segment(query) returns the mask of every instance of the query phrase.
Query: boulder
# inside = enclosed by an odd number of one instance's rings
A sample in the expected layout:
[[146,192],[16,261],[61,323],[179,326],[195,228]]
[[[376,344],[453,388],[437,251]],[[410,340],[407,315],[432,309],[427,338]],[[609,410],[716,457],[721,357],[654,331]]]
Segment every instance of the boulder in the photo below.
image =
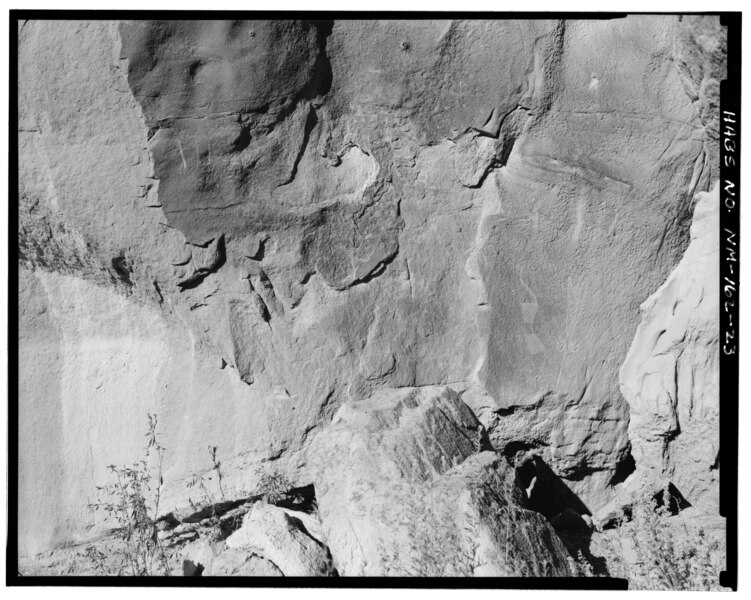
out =
[[567,551],[542,515],[524,509],[514,470],[489,449],[484,429],[453,389],[441,387],[383,390],[366,400],[343,406],[327,429],[315,440],[311,454],[317,470],[316,491],[325,537],[339,575],[463,576],[482,575],[568,575]]
[[176,560],[172,570],[173,574],[187,576],[283,576],[282,572],[270,561],[256,554],[250,550],[239,548],[229,548],[224,541],[212,542],[206,538],[202,538],[179,547],[176,553]]
[[237,549],[227,549],[222,552],[213,560],[211,572],[206,575],[219,576],[238,576],[255,577],[284,576],[284,574],[272,561],[258,556],[254,554],[250,554],[246,551]]
[[326,547],[309,532],[300,518],[294,515],[294,511],[289,511],[264,502],[257,502],[244,517],[242,526],[227,538],[226,545],[231,550],[241,550],[247,554],[253,554],[269,562],[285,576],[321,576],[330,575],[332,571],[330,556]]

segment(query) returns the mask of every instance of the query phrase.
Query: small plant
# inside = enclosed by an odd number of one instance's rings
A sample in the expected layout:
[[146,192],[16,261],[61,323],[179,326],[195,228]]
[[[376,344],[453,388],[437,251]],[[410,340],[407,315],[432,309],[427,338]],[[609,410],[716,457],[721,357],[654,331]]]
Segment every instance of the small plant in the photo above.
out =
[[233,531],[238,527],[237,518],[232,519],[229,523],[222,523],[217,508],[218,501],[227,502],[223,484],[223,474],[221,468],[221,462],[217,457],[218,446],[208,445],[208,451],[212,466],[210,470],[216,472],[219,497],[210,491],[206,482],[212,478],[207,478],[198,473],[193,473],[188,483],[188,488],[197,487],[200,489],[203,496],[202,500],[197,505],[190,497],[188,500],[194,511],[199,512],[208,508],[210,511],[208,518],[210,522],[210,529],[215,540],[219,540],[223,539],[228,535],[227,531]]
[[700,528],[690,531],[684,520],[670,514],[669,507],[670,492],[666,489],[656,498],[645,496],[634,502],[628,514],[624,508],[620,508],[615,533],[616,541],[606,538],[605,550],[609,573],[613,576],[628,579],[630,589],[651,590],[723,590],[719,585],[719,573],[722,568],[720,561],[722,550],[718,540],[713,540]]
[[[96,572],[103,573],[107,573],[108,569],[108,556],[93,544],[86,547],[85,551],[79,555],[79,557],[86,560],[93,565]],[[119,571],[117,575],[121,574]]]
[[273,504],[277,503],[284,499],[287,493],[293,486],[287,477],[275,471],[271,472],[266,471],[261,467],[255,472],[259,478],[259,487],[264,498],[268,503]]
[[157,416],[148,414],[147,440],[144,457],[130,466],[117,467],[113,464],[107,467],[113,481],[96,489],[106,497],[88,505],[92,511],[104,513],[108,518],[116,523],[115,536],[121,543],[115,551],[114,561],[108,566],[105,554],[92,545],[87,548],[85,555],[103,574],[127,574],[135,576],[170,574],[168,557],[158,535],[156,520],[159,514],[159,507],[163,482],[162,466],[165,449],[159,441],[157,433]]
[[226,498],[223,486],[223,475],[221,469],[221,462],[218,460],[216,455],[217,451],[217,446],[209,446],[209,451],[212,463],[212,469],[216,472],[218,480],[218,485],[222,501],[226,501]]
[[[203,495],[204,504],[213,507],[217,504],[218,498],[208,489],[207,482],[207,478],[198,473],[193,473],[188,483],[189,488],[198,486]],[[217,474],[219,497],[221,501],[226,502],[226,498],[223,485],[223,474],[221,470],[221,463],[217,458],[217,453],[218,447],[209,445],[208,450],[212,465],[211,470]],[[189,501],[194,510],[200,510],[200,506],[196,505],[190,498]]]

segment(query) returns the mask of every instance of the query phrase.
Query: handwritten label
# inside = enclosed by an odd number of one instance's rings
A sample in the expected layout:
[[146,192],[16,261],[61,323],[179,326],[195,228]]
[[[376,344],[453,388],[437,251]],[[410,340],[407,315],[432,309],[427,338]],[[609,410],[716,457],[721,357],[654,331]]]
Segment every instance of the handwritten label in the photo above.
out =
[[740,200],[738,179],[740,118],[737,110],[723,110],[721,116],[721,150],[722,158],[721,169],[722,189],[721,196],[722,208],[725,218],[721,219],[721,301],[722,323],[721,336],[722,350],[725,355],[735,355],[737,351],[738,304],[739,246],[738,216]]

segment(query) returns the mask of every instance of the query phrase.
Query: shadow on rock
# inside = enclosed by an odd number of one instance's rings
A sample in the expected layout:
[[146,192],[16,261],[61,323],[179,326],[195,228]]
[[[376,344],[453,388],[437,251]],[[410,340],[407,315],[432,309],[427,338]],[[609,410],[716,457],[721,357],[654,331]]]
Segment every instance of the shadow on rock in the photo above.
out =
[[525,492],[527,508],[540,513],[547,518],[573,558],[579,560],[585,560],[591,567],[594,575],[609,575],[605,559],[593,555],[590,549],[591,540],[594,527],[590,511],[584,503],[546,463],[538,454],[530,454],[516,462],[517,476]]

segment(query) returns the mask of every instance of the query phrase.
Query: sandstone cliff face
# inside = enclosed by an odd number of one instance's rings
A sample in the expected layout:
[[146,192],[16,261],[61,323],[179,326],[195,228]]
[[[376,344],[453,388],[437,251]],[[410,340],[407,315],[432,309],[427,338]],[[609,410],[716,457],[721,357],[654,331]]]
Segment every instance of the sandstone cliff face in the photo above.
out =
[[[260,486],[258,468],[281,472],[292,484],[338,488],[337,474],[326,475],[313,449],[335,436],[334,416],[383,397],[401,399],[403,389],[445,385],[471,416],[449,419],[487,435],[485,443],[457,450],[475,482],[502,468],[483,452],[534,452],[593,512],[608,501],[610,481],[633,447],[637,462],[653,463],[654,414],[668,415],[658,439],[675,436],[675,414],[689,409],[677,391],[669,410],[654,411],[634,358],[618,373],[630,346],[644,360],[656,347],[645,336],[638,306],[662,285],[687,248],[695,194],[708,190],[716,175],[712,143],[716,132],[716,84],[721,75],[722,44],[708,47],[705,22],[664,16],[603,21],[197,22],[26,22],[19,31],[20,301],[20,546],[26,554],[85,537],[86,504],[109,463],[127,463],[139,457],[146,412],[158,413],[166,447],[164,507],[179,516],[190,512],[190,475],[209,471],[206,445],[218,446],[230,493],[245,498]],[[671,352],[675,359],[649,358],[657,380],[702,370],[711,389],[711,354]],[[705,317],[678,318],[660,344],[679,344],[680,331],[698,318],[710,329],[711,305]],[[673,449],[692,435],[673,438],[665,468],[690,478]],[[679,268],[667,283],[678,294],[698,289]],[[363,569],[362,562],[343,541],[342,559],[353,573]],[[475,495],[463,499],[466,515],[490,505]],[[319,489],[322,510],[360,510],[340,505]],[[462,479],[434,465],[442,486]],[[345,541],[357,527],[332,536]],[[546,523],[533,524],[544,539]]]
[[691,230],[691,241],[680,263],[661,287],[643,303],[641,323],[620,372],[621,388],[630,408],[629,434],[639,474],[655,480],[659,484],[672,483],[687,501],[706,510],[718,510],[719,430],[719,331],[718,327],[719,281],[716,270],[719,260],[719,186],[710,193],[700,194]]

